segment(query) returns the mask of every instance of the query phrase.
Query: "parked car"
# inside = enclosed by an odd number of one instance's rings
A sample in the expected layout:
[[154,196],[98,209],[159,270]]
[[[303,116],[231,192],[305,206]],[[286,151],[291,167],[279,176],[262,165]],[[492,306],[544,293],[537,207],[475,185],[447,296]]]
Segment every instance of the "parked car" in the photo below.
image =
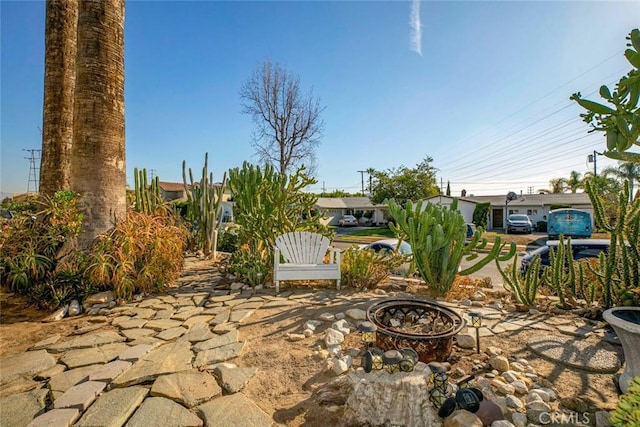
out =
[[[577,261],[586,258],[597,258],[601,252],[607,253],[610,245],[610,240],[606,239],[572,239],[571,243],[573,259]],[[541,263],[541,268],[550,266],[550,248],[557,250],[559,240],[548,240],[545,245],[535,250],[528,253],[522,260],[520,271],[524,275],[536,255],[540,255]]]
[[507,224],[507,234],[515,232],[520,232],[528,234],[532,233],[533,229],[533,223],[530,218],[526,215],[518,214],[513,214],[508,217]]
[[358,220],[352,215],[344,215],[339,221],[339,225],[344,227],[347,226],[357,226],[358,224]]
[[400,245],[398,248],[398,239],[384,239],[369,244],[362,247],[364,249],[371,249],[377,253],[381,252],[397,252],[401,255],[412,255],[412,249],[410,244],[404,241],[400,241]]

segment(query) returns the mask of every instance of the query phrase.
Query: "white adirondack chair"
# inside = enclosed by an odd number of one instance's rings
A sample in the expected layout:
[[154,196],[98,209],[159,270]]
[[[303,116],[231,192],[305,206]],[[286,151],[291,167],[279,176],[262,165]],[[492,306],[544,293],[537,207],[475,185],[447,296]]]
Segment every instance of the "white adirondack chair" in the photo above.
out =
[[[275,285],[276,293],[279,293],[279,282],[285,280],[337,280],[337,289],[340,289],[340,253],[340,249],[329,247],[330,242],[328,238],[317,233],[305,232],[290,232],[277,237],[274,248],[274,261],[273,280]],[[324,264],[324,258],[328,249],[330,251],[329,264]],[[281,254],[284,259],[284,263],[281,262]]]

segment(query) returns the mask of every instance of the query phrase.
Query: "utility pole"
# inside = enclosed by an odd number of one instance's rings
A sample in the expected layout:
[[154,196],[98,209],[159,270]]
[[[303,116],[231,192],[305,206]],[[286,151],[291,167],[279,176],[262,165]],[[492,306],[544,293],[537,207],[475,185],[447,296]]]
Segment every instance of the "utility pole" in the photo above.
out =
[[27,188],[27,193],[30,193],[31,185],[32,181],[34,184],[34,191],[32,192],[38,193],[39,187],[39,182],[38,175],[39,165],[36,165],[36,160],[40,160],[41,149],[25,149],[21,150],[29,153],[29,157],[24,158],[30,161],[29,174]]
[[367,171],[361,170],[358,171],[361,175],[361,186],[362,196],[364,196],[365,195],[364,190],[364,173]]
[[594,166],[593,165],[594,171],[594,176],[597,176],[597,155],[601,155],[604,153],[600,153],[595,150],[594,149],[593,154],[588,154],[587,159],[588,163],[589,163],[593,162]]
[[149,169],[150,175],[150,181],[154,181],[152,180],[154,179],[156,170],[154,169]]

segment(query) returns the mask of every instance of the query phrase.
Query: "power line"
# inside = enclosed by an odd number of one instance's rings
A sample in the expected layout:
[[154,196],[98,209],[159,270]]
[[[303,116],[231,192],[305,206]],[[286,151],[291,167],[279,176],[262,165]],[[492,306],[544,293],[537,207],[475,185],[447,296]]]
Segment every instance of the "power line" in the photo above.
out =
[[38,149],[21,149],[29,153],[29,157],[24,158],[30,161],[29,173],[27,187],[27,193],[31,193],[31,184],[34,183],[34,188],[33,192],[38,194],[39,186],[39,174],[38,176],[39,164],[37,166],[35,161],[39,161],[41,157],[40,156],[42,150]]

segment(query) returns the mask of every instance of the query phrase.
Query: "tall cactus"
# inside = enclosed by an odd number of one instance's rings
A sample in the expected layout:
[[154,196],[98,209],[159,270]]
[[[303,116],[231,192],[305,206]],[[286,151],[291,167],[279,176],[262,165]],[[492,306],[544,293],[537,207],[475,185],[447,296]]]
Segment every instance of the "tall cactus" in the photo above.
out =
[[186,174],[186,160],[182,164],[183,180],[188,207],[188,216],[190,220],[197,222],[197,229],[198,241],[201,245],[205,256],[216,259],[217,253],[216,249],[217,245],[217,238],[222,224],[223,212],[222,197],[224,193],[227,180],[227,175],[225,171],[222,182],[219,186],[214,186],[213,173],[208,171],[208,153],[205,153],[205,159],[202,171],[202,176],[199,182],[194,182],[192,170],[189,168],[190,185],[187,183]]
[[466,275],[474,273],[495,259],[503,261],[510,259],[516,253],[516,245],[512,243],[509,252],[504,255],[500,255],[505,246],[499,237],[495,240],[494,246],[484,258],[462,271],[458,271],[463,256],[467,256],[468,261],[478,256],[473,250],[484,248],[487,243],[486,239],[480,240],[481,231],[477,231],[470,243],[466,243],[466,228],[463,217],[457,209],[457,199],[454,199],[450,209],[429,203],[423,208],[422,202],[418,202],[415,206],[409,201],[404,209],[393,201],[388,202],[390,212],[397,225],[391,224],[392,230],[399,235],[403,234],[407,236],[412,247],[414,263],[418,271],[435,293],[444,294],[449,290],[457,274]]
[[138,168],[134,168],[135,194],[135,210],[142,213],[150,214],[154,212],[165,205],[159,189],[159,179],[157,176],[152,180],[150,185],[148,185],[147,178],[147,170],[145,169],[139,170]]
[[555,290],[563,309],[575,304],[576,292],[576,279],[570,237],[565,243],[563,235],[560,235],[557,249],[550,248],[549,252],[550,262],[550,266],[546,268],[544,274],[546,282],[550,284]]
[[610,248],[606,255],[604,253],[600,254],[599,263],[595,268],[588,267],[596,276],[603,290],[602,303],[605,309],[619,302],[620,296],[640,286],[640,198],[636,198],[632,203],[627,202],[630,198],[630,186],[628,181],[624,182],[623,190],[619,195],[615,225],[611,225],[606,216],[602,200],[589,180],[586,189],[594,208],[597,222],[601,224],[604,229],[610,233],[611,239]]
[[524,305],[529,306],[533,305],[537,296],[538,290],[541,283],[541,278],[539,273],[541,263],[539,255],[536,255],[529,266],[524,276],[518,271],[517,262],[517,255],[514,259],[514,261],[511,265],[508,272],[504,271],[498,261],[496,264],[498,270],[503,278],[505,289],[514,293],[517,302]]

